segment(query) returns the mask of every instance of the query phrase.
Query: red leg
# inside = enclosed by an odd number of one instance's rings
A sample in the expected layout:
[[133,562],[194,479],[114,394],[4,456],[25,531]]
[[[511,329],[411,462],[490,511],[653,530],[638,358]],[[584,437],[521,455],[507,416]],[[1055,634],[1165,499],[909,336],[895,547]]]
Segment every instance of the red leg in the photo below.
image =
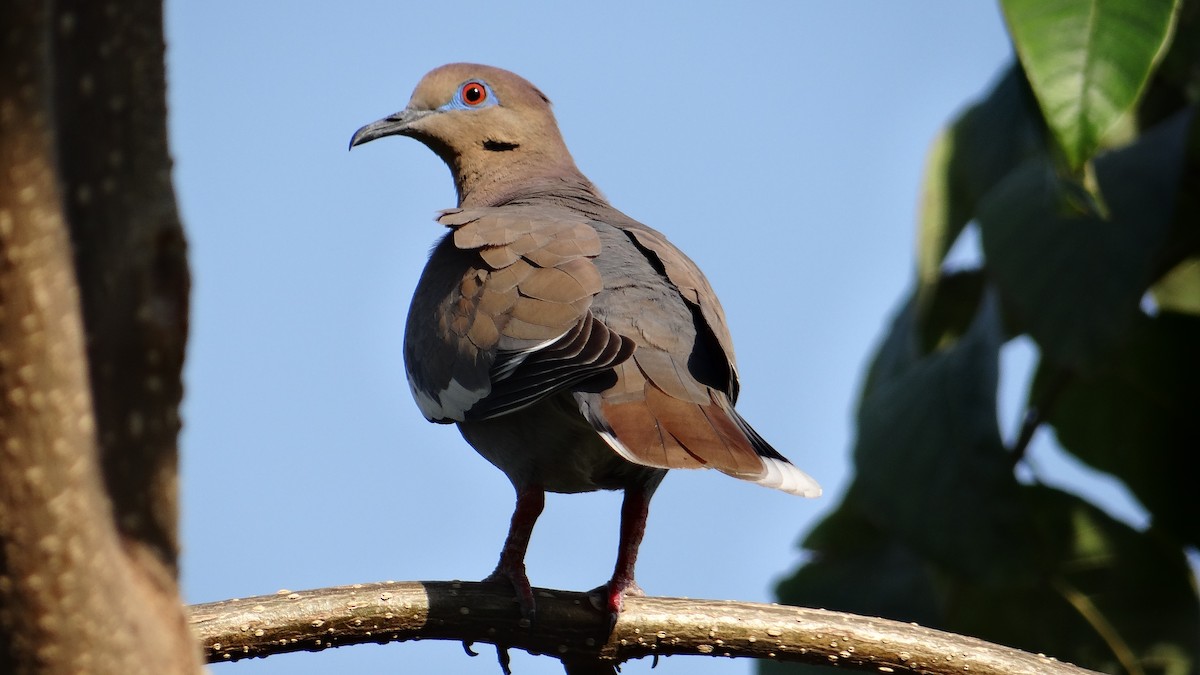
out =
[[644,595],[634,580],[634,570],[640,544],[643,538],[648,515],[648,506],[656,484],[648,489],[636,487],[626,489],[622,503],[618,555],[612,578],[605,587],[605,604],[609,614],[610,628],[615,625],[618,616],[623,606],[623,598],[627,595]]
[[535,607],[531,586],[526,574],[524,560],[534,526],[544,507],[544,492],[540,486],[528,486],[518,489],[517,499],[508,534],[496,568],[484,581],[508,581],[514,588],[523,616],[532,621],[534,617]]

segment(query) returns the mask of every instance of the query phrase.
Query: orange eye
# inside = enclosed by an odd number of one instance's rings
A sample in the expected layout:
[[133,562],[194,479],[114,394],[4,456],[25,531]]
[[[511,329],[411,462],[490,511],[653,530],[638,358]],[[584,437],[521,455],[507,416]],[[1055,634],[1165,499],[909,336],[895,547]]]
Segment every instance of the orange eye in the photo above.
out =
[[478,106],[487,100],[488,96],[488,92],[484,85],[478,82],[468,82],[461,87],[460,94],[463,102],[469,106]]

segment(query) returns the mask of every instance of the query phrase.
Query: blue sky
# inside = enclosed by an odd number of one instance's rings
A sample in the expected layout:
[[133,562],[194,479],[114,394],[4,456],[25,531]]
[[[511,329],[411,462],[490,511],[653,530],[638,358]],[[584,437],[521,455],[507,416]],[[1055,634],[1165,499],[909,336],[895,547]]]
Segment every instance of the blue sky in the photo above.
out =
[[[408,301],[430,245],[442,230],[431,218],[456,199],[448,171],[430,151],[410,139],[386,139],[347,153],[348,138],[357,127],[402,108],[423,73],[448,61],[476,61],[514,70],[536,84],[552,98],[562,131],[581,169],[625,212],[664,232],[702,266],[722,298],[738,350],[743,391],[738,408],[773,445],[825,485],[826,497],[808,501],[708,472],[672,472],[654,499],[637,577],[650,594],[769,601],[772,584],[802,559],[795,543],[839,498],[847,485],[853,408],[865,363],[913,276],[914,221],[925,151],[938,129],[991,83],[1011,54],[995,3],[954,0],[910,2],[646,3],[167,2],[170,117],[176,184],[191,247],[194,287],[183,444],[184,591],[191,602],[379,580],[478,579],[492,571],[514,501],[509,482],[449,428],[423,421],[404,381],[401,342]],[[584,590],[605,581],[615,558],[619,494],[551,495],[527,557],[534,585]],[[214,667],[213,673],[439,672],[495,674],[491,655],[469,660],[457,643],[423,643],[351,648]],[[1007,351],[1002,429],[1013,435],[1030,349],[1018,344]],[[752,663],[679,657],[663,660],[656,673],[749,673]],[[1094,480],[1087,488],[1132,521],[1140,517],[1120,491]],[[516,674],[561,673],[556,661],[513,653]],[[1042,433],[1031,454],[1035,462],[1060,464]],[[649,661],[627,663],[623,673],[649,673]]]

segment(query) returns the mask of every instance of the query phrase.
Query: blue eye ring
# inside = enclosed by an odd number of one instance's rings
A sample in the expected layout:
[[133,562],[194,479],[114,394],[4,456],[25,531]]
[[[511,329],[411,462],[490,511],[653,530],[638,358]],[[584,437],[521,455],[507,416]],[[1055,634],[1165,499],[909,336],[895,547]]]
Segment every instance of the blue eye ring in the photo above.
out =
[[488,84],[480,79],[469,79],[458,86],[451,100],[438,109],[443,111],[456,110],[472,110],[485,108],[499,104],[499,100]]
[[484,83],[476,81],[469,81],[461,86],[459,92],[459,98],[466,106],[474,108],[480,107],[487,102],[490,96],[490,92]]

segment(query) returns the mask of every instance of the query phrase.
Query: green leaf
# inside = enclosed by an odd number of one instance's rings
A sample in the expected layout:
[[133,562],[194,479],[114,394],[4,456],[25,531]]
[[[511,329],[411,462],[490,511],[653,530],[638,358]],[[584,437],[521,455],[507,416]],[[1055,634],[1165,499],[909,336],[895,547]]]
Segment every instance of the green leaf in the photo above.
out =
[[[987,293],[969,330],[952,347],[906,362],[898,358],[913,339],[912,302],[896,319],[891,334],[880,349],[858,413],[858,438],[854,453],[862,510],[867,517],[921,555],[967,578],[1020,575],[1027,559],[1019,526],[1022,516],[1010,457],[1002,444],[996,418],[998,355],[1003,333],[996,299]],[[1007,533],[982,542],[977,537],[980,531]]]
[[880,384],[899,378],[913,366],[921,356],[916,328],[916,298],[908,300],[893,319],[889,332],[878,348],[874,358],[867,370],[863,388],[859,403],[859,415],[865,400],[878,389]]
[[1135,108],[1153,70],[1168,45],[1178,4],[1177,0],[1001,0],[1005,16],[1016,49],[1046,119],[1073,172],[1078,172],[1100,147],[1106,133]]
[[[1186,675],[1200,671],[1200,602],[1188,564],[1176,542],[1157,531],[1138,532],[1076,496],[1042,486],[1020,486],[1018,496],[1026,516],[1020,538],[1030,543],[1029,573],[1020,577],[993,574],[990,581],[966,578],[917,553],[877,525],[860,506],[862,484],[856,482],[841,505],[815,528],[804,543],[812,558],[777,587],[779,601],[908,621],[1053,656],[1099,671]],[[964,545],[989,549],[1000,543],[1016,544],[1010,532],[982,528]],[[760,671],[763,675],[823,671],[763,664]]]
[[1186,675],[1200,670],[1200,609],[1193,578],[1184,555],[1175,542],[1155,531],[1138,532],[1077,497],[1045,487],[1029,486],[1021,489],[1034,523],[1026,536],[1036,541],[1043,558],[1041,575],[1032,583],[989,585],[953,582],[946,585],[944,628],[1036,652],[1105,672],[1135,672]]
[[[1154,517],[1155,524],[1194,546],[1200,546],[1200,499],[1196,498],[1196,481],[1200,471],[1200,317],[1165,312],[1156,317],[1142,317],[1135,325],[1129,344],[1095,374],[1072,377],[1055,399],[1046,416],[1063,447],[1086,463],[1121,479]],[[1040,369],[1030,397],[1036,399],[1047,385],[1047,374]]]
[[[1042,123],[1020,67],[1014,63],[1003,75],[984,99],[974,104],[939,134],[931,146],[926,163],[918,222],[917,249],[917,273],[922,311],[926,309],[930,297],[939,280],[943,260],[962,230],[974,216],[977,202],[996,183],[1027,158],[1043,154]],[[996,138],[1004,138],[1005,142],[997,143]]]
[[1183,101],[1193,104],[1200,102],[1200,33],[1200,4],[1193,0],[1181,4],[1177,17],[1170,46],[1156,70],[1148,91],[1144,94],[1142,107],[1138,116],[1149,117],[1149,126],[1159,121],[1168,114],[1173,113]]
[[[1155,302],[1160,309],[1195,314],[1200,314],[1200,191],[1195,188],[1200,185],[1200,124],[1193,109],[1191,129],[1186,142],[1185,157],[1179,182],[1181,189],[1177,196],[1175,212],[1160,268],[1170,268],[1151,290]],[[1200,80],[1200,49],[1198,47],[1196,65],[1197,79]],[[1200,18],[1195,22],[1200,26]]]
[[1191,114],[1189,110],[1159,125],[1130,146],[1102,155],[1095,164],[1096,176],[1107,214],[1088,202],[1085,192],[1060,178],[1046,162],[1031,160],[1008,176],[979,203],[983,247],[988,268],[1008,308],[1041,347],[1045,358],[1054,364],[1078,370],[1089,367],[1121,343],[1137,313],[1140,300],[1153,278],[1155,262],[1168,237]]
[[946,273],[940,276],[927,309],[921,329],[922,353],[928,353],[947,346],[958,340],[969,327],[978,310],[987,286],[986,274],[980,268]]
[[780,582],[775,592],[782,602],[802,606],[830,608],[864,615],[898,619],[932,625],[941,613],[936,604],[935,580],[930,567],[921,559],[874,524],[862,513],[853,487],[838,508],[824,519],[805,539],[804,548],[811,552],[811,558],[790,577]]
[[1200,315],[1200,256],[1194,256],[1186,259],[1174,268],[1151,289],[1155,301],[1159,309]]
[[936,283],[940,276],[942,261],[968,220],[956,212],[957,202],[950,168],[951,160],[956,155],[953,140],[954,130],[953,126],[940,132],[929,148],[922,188],[917,238],[917,275],[920,288],[924,289]]

